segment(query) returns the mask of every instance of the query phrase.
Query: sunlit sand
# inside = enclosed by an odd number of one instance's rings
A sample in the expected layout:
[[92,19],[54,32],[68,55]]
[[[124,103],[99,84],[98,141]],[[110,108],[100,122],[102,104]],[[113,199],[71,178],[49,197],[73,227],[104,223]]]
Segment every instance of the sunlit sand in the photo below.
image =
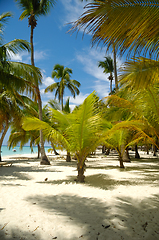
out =
[[[31,239],[48,240],[54,239],[61,240],[117,240],[121,239],[132,240],[130,239],[138,240],[142,239],[152,240],[159,239],[159,159],[145,153],[140,152],[141,160],[132,159],[132,163],[125,163],[125,169],[120,169],[117,155],[113,152],[108,156],[102,155],[101,151],[97,151],[96,155],[88,158],[86,162],[85,184],[76,183],[75,179],[77,175],[75,159],[66,164],[64,151],[60,156],[48,155],[51,162],[51,166],[40,166],[39,160],[34,157],[37,155],[14,156],[15,160],[10,157],[13,162],[12,166],[6,166],[0,167],[0,192],[1,196],[0,207],[0,239],[7,239],[11,240],[16,239]],[[131,151],[131,158],[135,154]],[[9,160],[4,158],[3,160]]]

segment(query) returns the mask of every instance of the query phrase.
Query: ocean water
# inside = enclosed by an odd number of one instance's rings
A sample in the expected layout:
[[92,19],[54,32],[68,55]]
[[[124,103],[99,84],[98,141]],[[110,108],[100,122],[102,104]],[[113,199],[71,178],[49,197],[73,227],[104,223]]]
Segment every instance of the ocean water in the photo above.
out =
[[[6,146],[2,146],[1,153],[2,159],[4,156],[8,156],[13,155],[13,156],[17,154],[32,154],[31,151],[30,147],[28,146],[24,146],[22,150],[20,150],[20,148],[18,146],[14,148],[16,151],[13,151],[12,147],[9,151],[9,148]],[[33,151],[34,155],[36,153],[38,153],[38,149],[37,147],[33,147]],[[48,149],[52,148],[50,147],[45,147],[46,154],[47,152],[48,154]]]

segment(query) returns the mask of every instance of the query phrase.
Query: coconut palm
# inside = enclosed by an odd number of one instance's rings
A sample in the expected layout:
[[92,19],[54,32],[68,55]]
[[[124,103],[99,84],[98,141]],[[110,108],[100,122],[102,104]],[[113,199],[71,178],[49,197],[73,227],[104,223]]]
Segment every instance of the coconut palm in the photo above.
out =
[[70,78],[72,73],[72,69],[62,66],[64,65],[56,64],[53,69],[52,76],[52,78],[62,79],[58,82],[56,82],[52,84],[45,89],[45,92],[51,91],[51,92],[55,91],[55,99],[57,96],[60,104],[61,102],[62,111],[63,109],[63,100],[65,88],[67,87],[70,91],[74,98],[75,98],[76,94],[78,95],[79,94],[79,90],[80,84],[77,80],[71,80]]
[[144,1],[136,0],[127,0],[129,1],[121,0],[102,0],[100,1],[94,1],[93,3],[89,3],[85,8],[86,10],[80,18],[74,23],[73,30],[85,29],[83,30],[88,33],[92,33],[93,37],[93,43],[101,43],[107,46],[107,48],[112,47],[112,43],[116,48],[122,55],[127,49],[130,54],[132,51],[136,54],[144,53],[145,55],[148,53],[150,57],[153,54],[158,55],[158,48],[159,8],[158,0],[152,1],[142,0]]
[[[20,17],[21,20],[25,19],[23,18],[28,18],[29,23],[29,27],[31,27],[30,39],[31,47],[31,63],[33,66],[35,65],[34,60],[34,52],[33,37],[33,33],[36,26],[38,17],[47,15],[52,7],[54,6],[56,1],[54,0],[30,0],[32,1],[24,0],[15,0],[19,6],[23,11]],[[40,164],[50,164],[50,163],[45,153],[43,137],[43,134],[41,130],[40,131],[40,135],[41,155],[41,160]],[[42,120],[42,104],[39,86],[40,85],[36,84],[36,92],[39,109],[39,119]]]
[[[128,129],[133,127],[133,132],[135,129],[136,133],[139,137],[136,143],[135,143],[134,135],[134,131],[132,135],[132,139],[129,139],[130,142],[136,145],[139,142],[142,146],[142,144],[146,144],[146,145],[151,143],[157,147],[157,140],[159,136],[159,124],[158,126],[159,118],[159,110],[158,105],[159,97],[158,99],[159,93],[158,84],[156,85],[149,85],[146,89],[142,90],[141,88],[137,91],[132,90],[132,88],[127,88],[121,91],[125,90],[126,94],[125,96],[127,99],[122,98],[118,96],[114,95],[108,97],[108,103],[109,107],[108,111],[112,112],[111,119],[116,121],[117,124],[115,125],[114,129],[120,128],[128,130]],[[133,122],[137,120],[136,124],[135,126]],[[129,134],[131,137],[131,130]],[[117,93],[119,94],[121,90]],[[115,115],[115,120],[114,118]]]
[[[0,147],[2,146],[3,140],[11,121],[18,118],[19,114],[19,106],[22,107],[23,102],[23,98],[20,93],[31,94],[35,93],[33,84],[32,83],[32,77],[34,77],[35,81],[40,83],[42,77],[39,69],[33,66],[19,62],[14,62],[10,61],[10,54],[15,54],[21,51],[26,50],[31,50],[28,42],[23,40],[17,39],[5,44],[2,44],[2,38],[1,36],[0,47],[0,106],[1,104],[0,111],[0,119],[1,125],[0,132],[1,134]],[[0,32],[3,33],[3,24],[7,18],[11,16],[10,12],[0,15]]]
[[33,130],[41,128],[44,129],[45,133],[51,136],[52,138],[57,140],[64,148],[69,150],[76,155],[77,159],[77,168],[78,172],[77,181],[84,182],[84,178],[85,162],[87,156],[96,149],[96,147],[104,141],[106,135],[105,132],[111,127],[111,123],[103,121],[99,112],[99,108],[97,106],[98,97],[93,93],[88,96],[80,107],[73,111],[72,113],[68,114],[54,110],[52,115],[53,121],[57,125],[53,127],[48,124],[41,121],[37,119],[30,118],[24,119],[23,128],[26,130]]
[[104,69],[103,72],[104,73],[110,73],[109,77],[108,78],[110,82],[110,92],[112,95],[112,84],[113,78],[112,74],[114,70],[113,61],[110,56],[106,57],[105,56],[105,61],[99,61],[98,63],[98,67],[100,67]]
[[18,117],[18,109],[16,105],[12,102],[12,96],[8,96],[7,94],[8,93],[1,90],[0,93],[0,131],[1,135],[0,140],[0,162],[1,160],[1,149],[3,142],[5,136],[7,132],[9,127],[10,121],[14,119],[15,120],[17,121]]

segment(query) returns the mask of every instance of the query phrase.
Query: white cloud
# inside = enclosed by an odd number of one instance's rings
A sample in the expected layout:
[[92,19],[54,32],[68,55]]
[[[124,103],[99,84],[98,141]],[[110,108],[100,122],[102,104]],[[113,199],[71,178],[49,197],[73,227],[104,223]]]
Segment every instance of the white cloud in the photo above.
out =
[[9,53],[11,60],[12,61],[21,62],[28,63],[28,59],[27,61],[29,55],[29,57],[30,57],[28,52],[26,51],[27,52],[23,52],[16,54],[11,53],[13,52],[9,52]]
[[43,77],[43,83],[46,87],[54,83],[55,83],[54,79],[50,77]]
[[[75,97],[75,100],[73,97],[69,97],[70,106],[71,105],[78,105],[82,104],[85,99],[89,94],[82,95],[84,94],[81,93]],[[68,99],[68,96],[65,96],[64,98],[65,100]]]
[[[99,49],[95,48],[86,48],[81,52],[76,53],[76,57],[79,62],[83,65],[83,70],[88,74],[94,77],[94,85],[92,86],[96,91],[100,97],[105,97],[110,91],[110,83],[108,79],[109,74],[107,74],[103,73],[103,69],[98,67],[98,61],[104,61],[104,57],[109,55],[110,56],[113,58],[113,54],[112,53],[108,53],[106,54],[104,50]],[[117,68],[119,68],[123,62],[122,61],[121,59],[117,58]]]
[[[21,62],[25,63],[30,64],[31,58],[30,53],[29,53],[26,51],[16,54],[11,53],[13,52],[9,52],[10,57],[12,61]],[[37,62],[41,60],[46,59],[47,56],[46,51],[35,51],[34,57]]]
[[35,51],[35,61],[39,61],[47,58],[47,56],[46,51]]
[[65,14],[66,13],[64,17],[66,19],[62,19],[64,22],[64,24],[72,22],[77,20],[84,11],[83,7],[87,4],[83,2],[82,2],[79,0],[61,0],[62,5],[63,4],[65,10]]

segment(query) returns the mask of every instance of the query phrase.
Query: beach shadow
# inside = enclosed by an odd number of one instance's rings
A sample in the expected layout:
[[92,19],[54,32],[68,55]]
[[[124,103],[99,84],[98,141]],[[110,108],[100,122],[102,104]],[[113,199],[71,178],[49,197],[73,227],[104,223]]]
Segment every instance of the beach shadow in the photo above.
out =
[[[41,208],[43,212],[44,211],[48,211],[48,215],[56,214],[59,219],[60,215],[66,219],[67,216],[67,221],[64,222],[66,228],[69,228],[69,225],[81,226],[83,232],[81,236],[76,236],[76,238],[69,238],[69,240],[73,240],[79,238],[90,240],[95,240],[102,239],[111,240],[115,233],[117,237],[112,239],[148,239],[155,240],[159,239],[159,230],[158,215],[155,211],[159,211],[159,202],[157,194],[151,197],[153,198],[146,198],[142,202],[137,200],[132,199],[127,197],[121,198],[117,198],[114,204],[113,212],[110,205],[106,203],[102,202],[101,203],[99,199],[76,196],[65,195],[47,196],[36,195],[36,196],[27,198],[26,200],[32,202],[36,202],[37,206]],[[66,235],[63,239],[62,240],[68,239]]]
[[[56,166],[49,165],[45,166],[39,166],[38,164],[34,166],[31,166],[29,162],[25,160],[21,160],[23,161],[15,161],[11,167],[0,167],[0,181],[4,181],[22,180],[26,180],[28,181],[34,179],[28,175],[30,174],[28,173],[33,172],[61,172],[61,171],[56,169]],[[34,161],[37,162],[37,161],[38,160]],[[21,164],[22,162],[23,164],[23,165]]]
[[18,229],[9,229],[8,231],[4,228],[2,231],[0,228],[0,239],[3,240],[34,240],[41,239],[40,234],[35,233],[37,234],[32,233],[34,232],[22,231],[23,230],[16,228]]

